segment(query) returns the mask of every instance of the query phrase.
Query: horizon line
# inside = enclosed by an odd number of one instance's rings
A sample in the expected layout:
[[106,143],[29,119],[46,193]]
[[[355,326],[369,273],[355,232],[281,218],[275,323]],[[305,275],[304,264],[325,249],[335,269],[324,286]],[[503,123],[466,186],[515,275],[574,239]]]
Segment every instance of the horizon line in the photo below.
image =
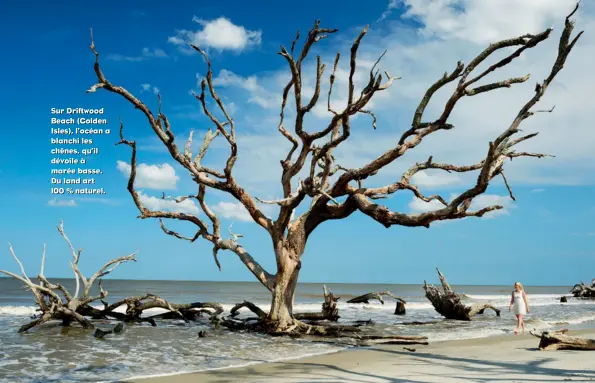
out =
[[[103,280],[123,281],[172,282],[195,282],[218,283],[248,283],[261,284],[261,282],[249,280],[228,280],[224,281],[204,280],[191,280],[181,279],[177,280],[163,279],[136,279],[114,278],[103,278]],[[298,281],[298,284],[311,284],[324,285],[343,284],[366,285],[418,285],[418,283],[371,282],[314,282],[306,281],[302,282]],[[495,284],[491,283],[487,284],[450,283],[449,283],[454,286],[496,286],[500,287],[509,285],[507,284]],[[527,284],[524,286],[535,287],[572,287],[572,285],[554,285],[532,284]],[[49,279],[75,280],[74,278],[70,277],[45,277]],[[8,276],[0,275],[0,278],[15,279],[15,278]],[[37,276],[30,276],[28,277],[37,279]],[[419,283],[420,286],[423,286],[423,283]]]

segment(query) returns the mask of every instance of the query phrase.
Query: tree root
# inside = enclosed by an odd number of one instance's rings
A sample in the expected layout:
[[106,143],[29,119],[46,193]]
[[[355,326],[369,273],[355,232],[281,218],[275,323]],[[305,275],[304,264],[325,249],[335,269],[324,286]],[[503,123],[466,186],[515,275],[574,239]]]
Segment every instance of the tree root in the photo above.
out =
[[479,303],[468,306],[461,302],[461,296],[452,289],[439,269],[437,267],[437,271],[443,288],[443,292],[433,285],[429,285],[424,280],[424,288],[427,298],[429,299],[436,311],[448,319],[470,321],[476,314],[483,314],[486,309],[491,309],[500,317],[500,310],[488,303]]
[[587,339],[565,335],[568,333],[568,329],[563,329],[552,332],[544,332],[540,334],[532,331],[530,331],[531,335],[540,338],[539,349],[542,350],[574,350],[595,351],[595,339]]

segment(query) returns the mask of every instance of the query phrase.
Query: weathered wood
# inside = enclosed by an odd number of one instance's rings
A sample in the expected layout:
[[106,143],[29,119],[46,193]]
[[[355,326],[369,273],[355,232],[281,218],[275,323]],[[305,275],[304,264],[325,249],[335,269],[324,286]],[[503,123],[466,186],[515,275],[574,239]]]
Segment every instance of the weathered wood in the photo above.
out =
[[437,267],[438,274],[442,287],[442,291],[438,288],[424,281],[424,285],[425,295],[432,304],[436,311],[448,319],[470,321],[472,317],[478,314],[483,314],[486,309],[491,309],[500,317],[500,310],[488,303],[477,303],[470,306],[464,304],[461,300],[461,296],[454,291],[448,283],[446,279]]
[[100,339],[108,335],[113,333],[117,334],[122,332],[124,328],[124,326],[122,323],[118,323],[113,329],[109,330],[104,330],[97,328],[94,333],[94,337]]
[[340,318],[337,303],[340,297],[334,295],[331,290],[324,286],[323,287],[324,301],[322,305],[322,310],[319,312],[313,312],[295,313],[294,318],[298,320],[326,320],[335,322]]
[[406,310],[405,305],[402,301],[397,301],[396,304],[394,315],[404,315],[406,314]]
[[249,309],[251,311],[258,316],[258,318],[262,319],[266,318],[267,314],[261,309],[258,306],[251,302],[247,301],[243,301],[242,303],[239,303],[234,306],[230,311],[230,317],[235,317],[239,314],[239,310],[244,307]]
[[[45,277],[44,272],[46,252],[45,245],[42,254],[40,272],[37,277],[37,284],[28,277],[22,264],[11,245],[9,243],[9,250],[16,262],[20,267],[21,275],[0,269],[1,273],[19,280],[24,283],[25,287],[31,291],[35,298],[36,303],[41,314],[33,321],[20,327],[19,332],[27,331],[46,322],[56,320],[61,321],[63,326],[69,326],[73,323],[79,323],[84,329],[94,328],[93,324],[81,313],[93,302],[103,300],[109,293],[102,288],[101,278],[116,269],[120,264],[130,261],[136,261],[135,253],[109,261],[89,278],[82,274],[79,268],[79,263],[82,250],[76,250],[64,231],[63,222],[57,228],[60,234],[70,248],[72,255],[70,266],[74,274],[76,285],[74,293],[72,293],[62,285],[52,283]],[[94,285],[98,280],[99,295],[95,296],[91,295],[91,289]]]
[[565,335],[568,333],[568,329],[561,330],[550,332],[547,331],[540,334],[532,331],[530,333],[540,339],[539,348],[541,350],[572,350],[595,351],[595,339],[587,339]]
[[595,279],[591,280],[591,285],[585,284],[587,283],[581,282],[580,284],[576,284],[570,291],[570,292],[574,297],[578,298],[582,298],[595,299]]
[[382,304],[384,304],[383,296],[388,296],[394,298],[394,299],[403,303],[407,303],[402,298],[395,296],[392,292],[388,291],[376,292],[372,292],[361,295],[353,298],[345,302],[352,304],[359,303],[363,303],[368,304],[370,300],[378,300]]

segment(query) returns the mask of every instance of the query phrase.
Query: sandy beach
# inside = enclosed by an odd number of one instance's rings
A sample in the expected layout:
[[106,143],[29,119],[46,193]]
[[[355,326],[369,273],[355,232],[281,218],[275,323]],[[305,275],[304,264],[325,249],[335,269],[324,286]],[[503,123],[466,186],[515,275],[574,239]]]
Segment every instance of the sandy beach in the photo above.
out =
[[[537,347],[539,340],[530,334],[516,336],[512,335],[475,339],[439,342],[425,346],[414,346],[415,352],[407,351],[401,346],[378,346],[371,348],[349,350],[336,353],[282,362],[269,363],[189,374],[142,379],[132,379],[125,382],[150,383],[188,383],[192,382],[211,383],[234,382],[359,382],[421,383],[438,382],[444,383],[453,382],[590,382],[595,381],[595,361],[592,353],[577,351],[540,351]],[[576,330],[568,334],[595,339],[595,330]]]

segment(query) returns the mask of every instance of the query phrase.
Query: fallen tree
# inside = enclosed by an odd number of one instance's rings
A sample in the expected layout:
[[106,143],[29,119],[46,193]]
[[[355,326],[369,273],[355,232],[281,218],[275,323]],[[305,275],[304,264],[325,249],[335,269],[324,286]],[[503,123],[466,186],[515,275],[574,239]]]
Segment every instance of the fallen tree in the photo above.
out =
[[424,288],[426,297],[432,304],[436,311],[448,319],[462,320],[469,321],[477,314],[483,314],[486,309],[491,309],[500,317],[500,310],[488,303],[476,303],[469,306],[464,304],[461,300],[461,296],[452,289],[439,269],[437,268],[438,275],[442,286],[442,291],[438,288],[424,281]]
[[[90,329],[95,327],[91,320],[98,319],[114,319],[126,322],[147,322],[154,326],[156,325],[155,319],[173,319],[194,320],[203,313],[207,313],[212,318],[222,313],[223,309],[219,304],[211,302],[203,303],[180,304],[170,303],[156,295],[148,294],[144,296],[127,298],[110,305],[105,300],[109,293],[103,287],[101,278],[113,272],[120,264],[131,261],[136,261],[136,253],[108,261],[103,267],[88,278],[81,272],[79,265],[82,249],[76,250],[67,236],[62,221],[58,227],[59,233],[69,246],[72,254],[72,260],[70,266],[74,274],[75,284],[75,290],[73,294],[64,285],[50,282],[44,274],[46,251],[45,244],[42,255],[40,272],[37,276],[37,284],[29,277],[10,243],[9,251],[19,266],[22,275],[0,269],[1,273],[19,280],[32,292],[39,312],[30,323],[21,326],[18,332],[23,332],[47,322],[57,320],[61,321],[63,326],[68,326],[74,323],[80,324],[83,328]],[[142,316],[145,311],[155,308],[162,309],[166,312],[150,316]],[[91,293],[96,281],[99,292],[96,296]],[[115,311],[120,307],[126,305],[126,312]],[[103,308],[92,307],[92,303],[101,303]],[[104,331],[98,329],[95,335],[103,336]],[[116,327],[114,331],[118,332],[122,327]]]
[[[460,100],[522,83],[528,80],[527,76],[480,84],[489,74],[493,74],[548,38],[552,28],[536,34],[526,34],[491,44],[466,65],[459,61],[452,72],[447,72],[428,88],[418,104],[411,123],[392,148],[360,167],[346,168],[336,161],[332,152],[350,138],[352,117],[363,114],[369,115],[376,130],[376,115],[367,108],[374,96],[388,89],[397,78],[376,70],[382,55],[371,68],[367,82],[356,92],[355,75],[360,44],[368,30],[367,26],[357,37],[350,48],[345,108],[340,110],[331,104],[340,56],[336,55],[330,77],[325,105],[331,120],[318,131],[307,130],[303,123],[320,99],[325,66],[319,56],[316,61],[315,80],[312,97],[308,99],[304,93],[304,62],[316,43],[334,33],[336,29],[322,28],[318,20],[309,31],[301,49],[296,49],[299,32],[288,50],[282,46],[279,54],[287,63],[291,77],[282,92],[278,130],[291,146],[286,156],[280,160],[282,171],[280,179],[282,198],[275,200],[263,200],[249,194],[240,184],[233,170],[241,150],[236,139],[236,124],[215,88],[211,61],[205,51],[193,44],[188,45],[207,62],[206,76],[201,80],[199,93],[194,95],[203,111],[216,129],[207,131],[198,153],[192,151],[193,132],[180,144],[158,97],[158,109],[156,113],[128,90],[109,81],[100,65],[99,57],[92,35],[90,48],[94,56],[94,70],[98,81],[87,91],[91,93],[101,89],[121,96],[145,117],[149,126],[176,163],[185,170],[196,184],[196,194],[178,197],[162,197],[176,202],[195,201],[203,212],[199,215],[176,211],[154,210],[145,205],[135,186],[137,167],[137,143],[124,137],[122,121],[120,125],[120,144],[129,146],[131,150],[128,190],[143,219],[159,219],[164,233],[191,242],[202,239],[212,243],[214,263],[221,269],[218,254],[220,250],[226,250],[236,254],[240,260],[271,295],[270,310],[261,322],[272,333],[316,332],[296,318],[293,308],[295,290],[302,265],[301,260],[309,237],[322,223],[347,218],[357,211],[385,226],[429,227],[433,222],[481,216],[504,207],[500,205],[487,206],[476,210],[470,209],[474,199],[484,193],[494,178],[502,176],[513,200],[513,193],[504,175],[504,161],[522,157],[543,158],[546,154],[517,151],[516,145],[535,137],[537,133],[519,136],[521,123],[539,111],[534,108],[562,68],[582,32],[571,39],[574,24],[570,19],[576,9],[567,17],[560,39],[556,58],[547,77],[536,85],[534,94],[520,108],[510,125],[487,145],[485,157],[475,164],[461,166],[434,161],[431,154],[427,161],[414,164],[396,181],[379,188],[364,184],[381,170],[399,160],[434,133],[455,129],[449,118]],[[254,222],[270,236],[275,256],[276,272],[268,272],[240,243],[241,236],[231,233],[228,239],[221,232],[221,222],[205,200],[207,190],[226,194],[245,209]],[[412,181],[417,173],[426,170],[478,173],[477,181],[450,201],[438,195],[425,196]],[[415,214],[393,211],[375,201],[396,193],[411,193],[422,201],[439,203],[441,207],[433,211]],[[229,157],[219,169],[208,166],[203,161],[214,139],[222,139],[229,148]],[[427,117],[426,109],[436,92],[452,84],[454,89],[438,118]],[[179,220],[195,225],[194,234],[183,235],[167,228],[162,220]],[[258,204],[278,205],[279,212],[276,218],[269,218]],[[292,99],[294,127],[287,130],[285,114]],[[490,65],[487,61],[501,53],[507,56]],[[306,178],[297,180],[298,174],[304,174]]]
[[595,279],[591,280],[591,285],[585,284],[587,283],[581,282],[580,284],[576,284],[570,291],[571,294],[576,298],[582,298],[595,299]]
[[548,331],[540,333],[530,331],[531,334],[539,338],[540,338],[539,349],[542,350],[587,350],[591,351],[595,350],[595,339],[586,339],[567,335],[569,329],[556,330],[558,331],[548,332]]

